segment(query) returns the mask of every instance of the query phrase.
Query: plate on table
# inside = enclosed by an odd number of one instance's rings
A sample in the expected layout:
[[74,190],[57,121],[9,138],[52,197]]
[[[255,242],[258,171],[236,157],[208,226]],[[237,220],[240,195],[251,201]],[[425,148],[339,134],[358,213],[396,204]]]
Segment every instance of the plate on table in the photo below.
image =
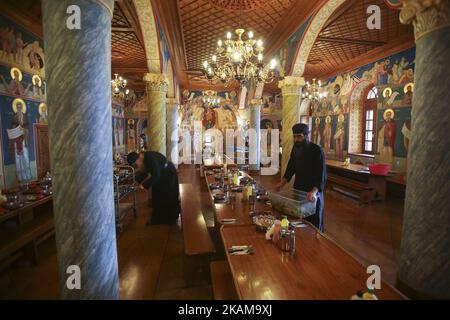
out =
[[211,183],[209,186],[210,189],[213,190],[220,189],[220,184],[218,183]]
[[242,186],[232,186],[231,189],[232,192],[242,192],[243,190]]
[[224,202],[226,201],[226,197],[225,194],[221,193],[218,193],[213,195],[214,199],[214,202],[221,203],[219,202]]
[[263,231],[267,231],[274,223],[276,219],[272,214],[266,213],[261,213],[263,214],[258,214],[253,216],[253,222],[259,230]]
[[240,183],[246,185],[249,181],[253,181],[251,178],[247,177],[242,177],[244,178],[240,179]]
[[33,202],[38,200],[39,199],[37,195],[30,195],[32,194],[26,196],[26,200],[29,202]]

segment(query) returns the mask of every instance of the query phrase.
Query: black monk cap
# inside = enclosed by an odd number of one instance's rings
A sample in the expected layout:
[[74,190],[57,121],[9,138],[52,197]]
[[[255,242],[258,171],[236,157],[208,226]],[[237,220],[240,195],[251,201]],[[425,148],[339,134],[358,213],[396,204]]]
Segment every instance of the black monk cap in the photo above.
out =
[[134,164],[139,157],[138,153],[134,152],[130,152],[127,156],[127,161],[129,165],[130,165]]
[[293,135],[297,135],[302,134],[306,136],[309,134],[309,129],[307,125],[302,123],[297,123],[299,124],[295,124],[292,128]]

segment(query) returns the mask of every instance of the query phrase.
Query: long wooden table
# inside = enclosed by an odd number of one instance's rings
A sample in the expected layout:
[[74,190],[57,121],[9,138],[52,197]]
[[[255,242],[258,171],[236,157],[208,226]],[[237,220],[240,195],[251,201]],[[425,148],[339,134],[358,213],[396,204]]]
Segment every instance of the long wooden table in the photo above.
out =
[[[228,203],[214,203],[214,194],[220,192],[216,190],[211,190],[210,184],[218,182],[214,177],[214,175],[206,173],[205,176],[206,184],[211,196],[211,200],[214,204],[215,214],[215,221],[220,225],[224,224],[221,222],[225,219],[236,219],[235,225],[247,225],[252,224],[252,220],[249,214],[251,208],[248,201],[244,201],[243,192],[234,192],[235,198]],[[268,210],[269,208],[263,203],[255,200],[255,211]],[[239,177],[239,181],[247,175],[243,173],[243,175]],[[225,182],[228,183],[227,179]],[[230,190],[230,194],[232,193]]]
[[351,164],[347,165],[343,162],[334,160],[327,160],[326,163],[329,172],[335,172],[339,175],[346,177],[352,178],[356,180],[362,182],[366,182],[370,186],[374,188],[376,192],[374,200],[380,200],[384,201],[386,198],[386,178],[392,175],[383,176],[371,174],[367,166],[356,164]]
[[0,223],[1,223],[7,220],[15,218],[18,218],[19,224],[22,224],[23,220],[23,216],[24,214],[28,214],[34,209],[52,201],[52,195],[50,195],[36,201],[28,202],[25,203],[23,207],[16,209],[12,210],[8,210],[2,214],[0,214]]
[[[242,201],[242,194],[237,193],[235,204],[214,204],[216,219],[219,223],[221,236],[225,249],[235,245],[252,245],[255,250],[254,255],[239,255],[235,256],[227,254],[227,258],[233,277],[235,288],[240,299],[247,300],[273,299],[278,300],[317,299],[337,299],[347,300],[359,290],[364,290],[368,276],[366,269],[354,258],[330,239],[308,223],[296,229],[296,251],[294,255],[281,251],[272,241],[265,240],[264,232],[258,231],[252,222],[248,213],[249,209],[248,203]],[[382,281],[381,290],[376,290],[377,296],[381,299],[405,299],[402,295]],[[266,203],[259,202],[256,206],[256,211],[272,210]],[[236,224],[220,224],[221,220],[231,218],[237,219]],[[214,175],[206,175],[207,184],[215,182]]]
[[[254,249],[254,255],[231,255],[227,253],[227,257],[233,277],[237,293],[240,299],[247,300],[263,300],[267,299],[286,300],[321,299],[348,300],[358,290],[364,290],[368,276],[364,267],[351,256],[324,235],[308,224],[296,229],[296,251],[294,256],[287,252],[282,252],[273,242],[265,240],[264,235],[251,225],[235,226],[224,226],[220,229],[225,248],[235,245],[252,245]],[[375,290],[379,299],[387,300],[404,298],[386,283],[382,283],[381,290]]]

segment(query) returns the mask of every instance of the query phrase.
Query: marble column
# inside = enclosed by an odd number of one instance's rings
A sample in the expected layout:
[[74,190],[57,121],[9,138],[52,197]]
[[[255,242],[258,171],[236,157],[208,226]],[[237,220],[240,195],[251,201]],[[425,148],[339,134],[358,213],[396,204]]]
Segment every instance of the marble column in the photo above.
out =
[[399,271],[398,275],[399,285],[414,297],[450,299],[450,213],[449,188],[450,174],[448,163],[450,156],[450,140],[447,135],[450,124],[449,112],[450,90],[450,66],[448,62],[450,55],[450,8],[449,1],[425,0],[405,0],[399,19],[404,23],[413,23],[416,41],[415,84],[412,112],[412,133],[409,158],[405,205],[402,234]]
[[156,151],[166,155],[166,96],[168,89],[168,84],[165,74],[160,74],[148,73],[144,76],[144,80],[146,83],[148,126],[147,124],[148,148],[149,151]]
[[301,89],[305,84],[304,78],[298,77],[287,76],[279,83],[282,93],[282,125],[283,127],[281,141],[282,139],[282,147],[281,174],[284,175],[293,145],[293,141],[292,128],[294,124],[298,123],[299,117],[299,108],[301,100]]
[[[50,152],[53,180],[53,199],[60,292],[62,299],[119,299],[119,288],[116,238],[112,163],[111,88],[111,21],[114,4],[114,0],[43,0],[42,6],[46,61],[49,137]],[[81,30],[71,30],[67,28],[66,22],[68,18],[67,8],[73,4],[80,8]],[[78,274],[81,286],[77,289]]]
[[255,171],[260,171],[261,149],[261,132],[260,128],[261,116],[261,106],[262,102],[261,99],[252,99],[249,104],[250,112],[250,129],[254,130],[256,134],[256,146],[255,155],[254,159],[250,159],[250,170]]
[[167,141],[166,145],[167,151],[167,158],[172,162],[173,162],[176,167],[178,167],[178,99],[167,99],[167,108],[166,112],[167,118],[167,128],[166,137]]

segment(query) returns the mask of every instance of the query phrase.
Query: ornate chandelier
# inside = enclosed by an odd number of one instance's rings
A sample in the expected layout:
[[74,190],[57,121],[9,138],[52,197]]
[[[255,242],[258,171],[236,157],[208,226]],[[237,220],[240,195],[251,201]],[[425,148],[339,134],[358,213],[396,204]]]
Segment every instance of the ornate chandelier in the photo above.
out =
[[114,97],[118,97],[125,98],[130,93],[129,89],[125,89],[127,85],[127,80],[117,74],[115,74],[115,78],[111,81],[112,88],[112,92],[114,96]]
[[311,100],[314,100],[319,101],[327,96],[327,92],[321,92],[322,83],[319,79],[317,83],[315,78],[312,79],[312,84],[310,84],[308,80],[306,83],[305,91],[302,95],[303,99],[307,98]]
[[216,52],[212,57],[210,63],[204,60],[202,72],[210,82],[220,81],[228,85],[234,81],[238,81],[241,86],[245,86],[251,79],[257,82],[269,83],[273,82],[277,75],[275,69],[277,61],[273,58],[268,66],[263,63],[264,58],[263,53],[264,49],[262,40],[255,41],[253,31],[249,31],[247,35],[247,40],[243,40],[245,29],[235,29],[238,39],[233,41],[231,32],[227,33],[225,41],[219,40]]

